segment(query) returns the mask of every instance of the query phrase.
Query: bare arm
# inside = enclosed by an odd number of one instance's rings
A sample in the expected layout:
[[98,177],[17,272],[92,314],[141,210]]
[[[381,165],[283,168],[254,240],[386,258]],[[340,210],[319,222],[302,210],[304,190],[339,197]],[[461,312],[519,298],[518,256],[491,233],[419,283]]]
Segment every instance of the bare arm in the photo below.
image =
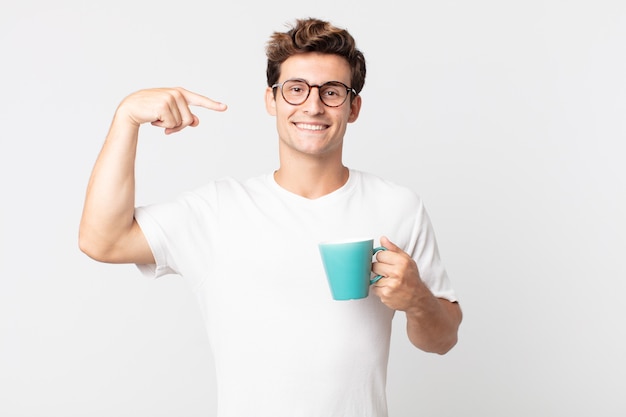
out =
[[457,343],[458,329],[462,319],[462,313],[458,303],[435,297],[431,295],[421,303],[416,304],[416,308],[406,311],[407,323],[407,331],[409,339],[415,346],[425,351],[441,354],[445,354]]
[[180,88],[145,90],[139,91],[125,98],[116,110],[110,129],[95,164],[88,184],[79,233],[79,246],[84,253],[97,260],[110,263],[136,263],[145,264],[154,263],[153,255],[142,232],[134,218],[135,200],[135,159],[140,125],[145,123],[164,128],[167,135],[181,130],[188,126],[198,126],[199,120],[189,109],[190,104],[218,111],[225,111],[225,105]]
[[443,354],[447,353],[457,342],[458,329],[462,319],[462,314],[459,304],[435,297],[421,280],[417,266],[412,258],[389,240],[383,237],[380,243],[389,250],[379,252],[373,268],[374,272],[385,277],[374,284],[373,292],[380,297],[382,302],[393,309],[405,312],[407,319],[407,333],[410,341],[417,347],[425,351]]

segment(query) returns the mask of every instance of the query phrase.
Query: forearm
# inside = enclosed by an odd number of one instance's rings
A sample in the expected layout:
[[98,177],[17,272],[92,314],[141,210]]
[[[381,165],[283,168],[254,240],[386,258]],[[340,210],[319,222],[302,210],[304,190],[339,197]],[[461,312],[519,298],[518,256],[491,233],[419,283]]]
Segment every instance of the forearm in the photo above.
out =
[[425,291],[416,301],[413,308],[406,311],[407,323],[407,333],[410,341],[417,347],[425,351],[441,354],[446,353],[457,343],[458,329],[462,319],[462,313],[458,303],[454,303],[447,300],[434,297],[426,288]]
[[135,198],[135,179],[134,175],[136,150],[139,126],[125,120],[118,120],[116,114],[102,149],[96,161],[88,184],[82,217],[80,225],[80,247],[87,254],[100,260],[105,260],[123,236],[129,233],[133,226]]

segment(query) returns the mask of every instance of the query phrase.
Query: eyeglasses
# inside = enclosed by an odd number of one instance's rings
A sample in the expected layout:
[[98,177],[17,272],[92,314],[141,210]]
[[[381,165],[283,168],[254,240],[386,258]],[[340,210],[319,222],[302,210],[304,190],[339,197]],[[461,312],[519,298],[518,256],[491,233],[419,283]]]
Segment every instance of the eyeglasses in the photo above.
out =
[[330,81],[320,85],[310,85],[307,81],[300,79],[291,79],[281,83],[273,84],[272,89],[276,88],[280,88],[282,96],[286,102],[292,105],[299,105],[304,103],[308,98],[313,87],[318,88],[320,98],[323,104],[329,107],[339,107],[345,102],[350,92],[357,96],[357,91],[338,81]]

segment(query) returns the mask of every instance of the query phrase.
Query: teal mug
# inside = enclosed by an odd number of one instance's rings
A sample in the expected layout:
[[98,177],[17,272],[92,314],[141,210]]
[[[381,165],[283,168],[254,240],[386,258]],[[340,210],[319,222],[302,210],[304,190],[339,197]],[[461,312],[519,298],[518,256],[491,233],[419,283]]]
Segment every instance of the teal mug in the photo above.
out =
[[336,300],[362,299],[368,296],[370,286],[383,277],[379,275],[371,279],[372,272],[371,267],[374,254],[387,248],[381,247],[373,248],[373,238],[363,240],[348,240],[323,242],[318,245],[332,297]]

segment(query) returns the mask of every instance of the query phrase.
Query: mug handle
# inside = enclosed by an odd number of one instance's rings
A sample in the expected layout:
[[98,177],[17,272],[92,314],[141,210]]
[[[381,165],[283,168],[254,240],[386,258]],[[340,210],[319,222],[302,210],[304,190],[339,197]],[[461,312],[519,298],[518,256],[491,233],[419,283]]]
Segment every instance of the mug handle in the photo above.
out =
[[[371,285],[379,281],[379,280],[384,277],[382,275],[378,275],[372,279],[370,279],[370,285]],[[387,250],[387,248],[381,246],[373,249],[373,254],[374,256],[377,252]]]

